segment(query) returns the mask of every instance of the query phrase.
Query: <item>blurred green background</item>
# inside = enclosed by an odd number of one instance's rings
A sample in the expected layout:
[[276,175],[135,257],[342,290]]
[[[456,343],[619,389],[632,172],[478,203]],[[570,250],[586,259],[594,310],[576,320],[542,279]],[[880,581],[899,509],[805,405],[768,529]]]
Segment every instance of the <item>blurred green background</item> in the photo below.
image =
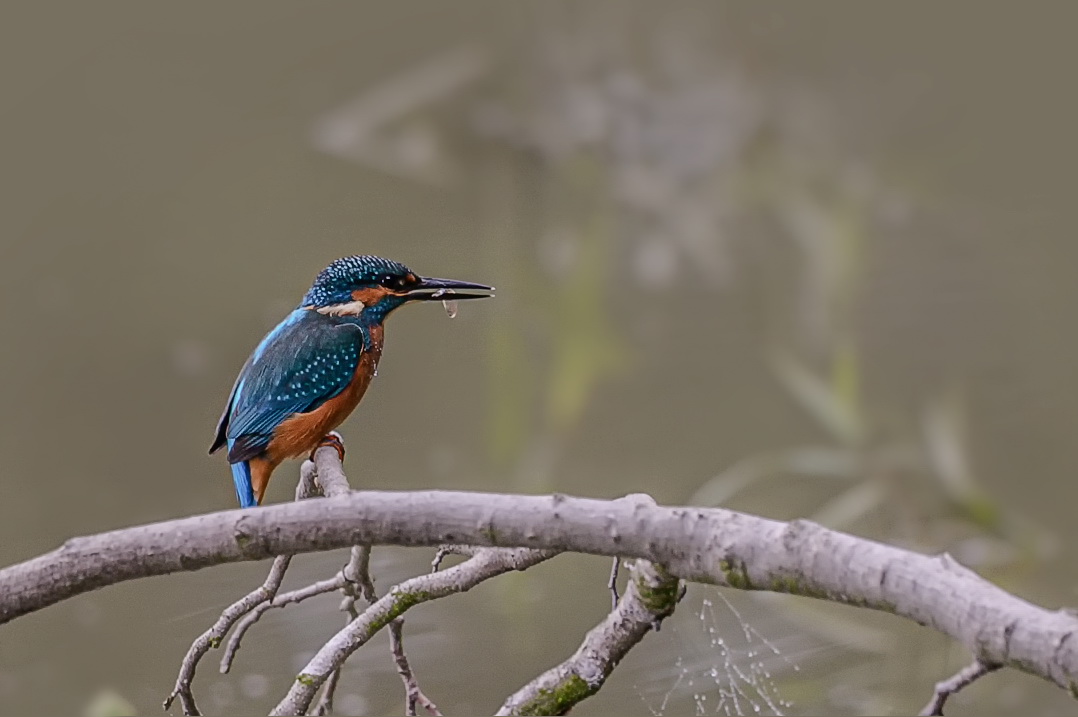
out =
[[[1074,216],[1074,11],[1069,5],[715,4],[616,2],[518,4],[473,0],[451,3],[5,4],[0,11],[0,422],[0,564],[48,551],[69,536],[234,506],[224,459],[204,455],[232,380],[253,344],[297,302],[317,270],[341,254],[381,253],[424,273],[496,284],[497,299],[466,304],[452,323],[437,307],[410,308],[392,318],[380,377],[344,431],[353,486],[569,493],[606,497],[646,491],[662,503],[722,504],[779,518],[802,517],[925,552],[945,550],[1021,596],[1051,607],[1075,604],[1078,414]],[[968,660],[948,639],[893,618],[786,597],[743,595],[695,586],[676,616],[632,653],[600,694],[574,714],[911,713],[927,701],[932,684]],[[227,604],[263,579],[266,565],[240,565],[125,584],[80,597],[0,628],[0,712],[156,713],[188,645]],[[406,644],[425,691],[448,713],[490,713],[508,693],[569,654],[607,608],[606,560],[567,557],[409,612]],[[342,622],[332,597],[266,616],[250,634],[231,675],[217,675],[215,653],[202,662],[195,693],[209,713],[266,712],[304,661]],[[1033,678],[1007,671],[979,683],[948,705],[955,714],[1051,714],[1075,708],[1068,695]],[[399,714],[404,696],[382,637],[349,660],[336,701],[341,714]],[[380,589],[427,568],[430,552],[376,549],[373,572]],[[331,575],[346,557],[330,553],[296,560],[286,586]],[[267,500],[289,500],[298,468],[279,469]]]

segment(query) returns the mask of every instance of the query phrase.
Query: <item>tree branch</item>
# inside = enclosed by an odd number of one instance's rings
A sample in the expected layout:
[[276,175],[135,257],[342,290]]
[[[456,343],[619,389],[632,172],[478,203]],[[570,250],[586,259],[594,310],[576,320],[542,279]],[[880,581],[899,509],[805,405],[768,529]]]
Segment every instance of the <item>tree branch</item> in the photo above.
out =
[[563,715],[579,702],[597,692],[619,662],[646,634],[672,613],[682,593],[680,581],[645,560],[633,565],[626,594],[600,624],[590,631],[574,655],[530,682],[508,698],[498,711],[497,715]]
[[987,582],[946,555],[929,557],[827,529],[806,521],[784,523],[722,509],[657,507],[633,495],[613,502],[578,498],[428,491],[411,493],[367,492],[248,510],[234,510],[147,525],[69,540],[60,549],[0,571],[0,623],[72,596],[125,580],[272,556],[369,544],[431,546],[452,543],[578,552],[649,560],[682,579],[745,589],[780,591],[891,612],[945,633],[969,648],[982,662],[1014,667],[1070,689],[1078,679],[1078,620],[1066,612],[1041,609]]

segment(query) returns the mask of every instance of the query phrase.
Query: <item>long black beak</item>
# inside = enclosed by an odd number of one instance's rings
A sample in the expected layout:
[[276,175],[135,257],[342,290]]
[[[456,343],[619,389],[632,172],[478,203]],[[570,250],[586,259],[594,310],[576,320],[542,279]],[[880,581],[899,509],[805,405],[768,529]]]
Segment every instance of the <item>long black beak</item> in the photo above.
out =
[[422,278],[419,285],[414,287],[408,294],[409,298],[417,300],[450,300],[488,298],[493,296],[494,287],[487,286],[482,284],[438,278]]

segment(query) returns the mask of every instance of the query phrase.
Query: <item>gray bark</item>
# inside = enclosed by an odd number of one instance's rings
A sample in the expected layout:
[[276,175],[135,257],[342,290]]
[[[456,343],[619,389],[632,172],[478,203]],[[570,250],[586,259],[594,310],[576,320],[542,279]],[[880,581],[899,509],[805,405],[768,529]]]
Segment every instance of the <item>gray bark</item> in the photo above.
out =
[[939,630],[965,645],[986,666],[1009,666],[1040,676],[1074,692],[1078,671],[1078,620],[1067,611],[1048,611],[1001,590],[944,555],[929,557],[834,531],[805,521],[784,523],[722,509],[659,507],[642,495],[607,501],[560,496],[532,496],[430,491],[422,492],[365,492],[249,510],[234,510],[152,524],[69,540],[55,551],[0,571],[0,623],[78,594],[128,579],[197,569],[218,564],[358,545],[430,546],[451,543],[578,552],[649,560],[680,579],[738,588],[780,591],[890,612]]

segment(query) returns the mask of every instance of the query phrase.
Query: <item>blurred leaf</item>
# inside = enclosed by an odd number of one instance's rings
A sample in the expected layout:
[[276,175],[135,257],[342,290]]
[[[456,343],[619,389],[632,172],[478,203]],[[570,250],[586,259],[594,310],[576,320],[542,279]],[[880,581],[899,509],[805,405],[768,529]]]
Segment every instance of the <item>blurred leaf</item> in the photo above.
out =
[[490,455],[496,466],[504,469],[520,456],[528,439],[531,427],[529,419],[534,397],[533,389],[534,379],[522,337],[518,329],[503,320],[496,323],[491,332],[490,342],[491,380],[490,401],[487,425],[487,442]]
[[534,282],[533,265],[523,258],[527,251],[514,218],[523,199],[515,179],[514,167],[500,155],[485,158],[478,189],[482,203],[489,215],[481,227],[481,237],[488,247],[485,256],[489,271],[500,276],[515,291],[500,297],[492,308],[493,319],[486,338],[488,349],[488,385],[485,395],[487,403],[484,430],[485,445],[488,457],[496,470],[509,472],[525,450],[533,429],[536,399],[537,367],[528,350],[528,335],[521,324],[520,315]]
[[781,383],[806,411],[814,419],[837,440],[842,444],[848,446],[855,446],[862,443],[865,432],[859,417],[833,388],[790,355],[783,353],[774,353],[771,358],[771,365]]
[[615,341],[605,334],[595,333],[586,338],[582,335],[575,336],[576,341],[566,335],[558,343],[550,373],[547,404],[551,423],[559,430],[570,430],[576,425],[594,394],[595,389],[601,380],[622,371],[627,364],[623,349],[618,349]]
[[844,527],[863,517],[881,505],[886,497],[885,487],[881,481],[869,479],[861,482],[828,502],[811,516],[812,520],[824,525],[834,528]]
[[837,258],[836,285],[834,289],[835,310],[839,313],[842,321],[849,322],[864,271],[866,246],[871,235],[869,229],[871,202],[870,198],[858,195],[863,191],[847,186],[838,188],[839,196],[835,198],[832,211]]
[[322,152],[415,181],[444,185],[460,175],[461,169],[447,151],[445,133],[435,122],[418,122],[417,113],[450,98],[485,75],[490,69],[490,60],[477,47],[465,46],[441,54],[405,71],[395,73],[351,100],[319,117],[314,125],[311,139],[314,147]]
[[551,332],[553,353],[547,390],[548,419],[557,430],[564,431],[572,429],[580,418],[601,380],[624,371],[628,364],[628,349],[616,334],[606,306],[610,283],[606,248],[609,221],[602,207],[592,210],[585,230],[580,236],[576,262],[558,291]]
[[116,691],[110,688],[103,688],[89,701],[83,713],[87,717],[132,717],[138,714],[133,704]]
[[985,529],[997,531],[1000,527],[1002,518],[999,506],[976,481],[969,463],[966,439],[965,417],[961,395],[955,388],[929,403],[925,411],[923,425],[926,452],[931,468],[950,500],[975,524]]
[[770,461],[752,458],[742,461],[708,480],[696,490],[688,500],[689,505],[712,506],[723,505],[744,489],[762,477],[768,472],[766,466]]
[[848,479],[860,476],[862,462],[858,454],[848,449],[824,447],[806,447],[786,451],[783,455],[783,466],[786,472],[807,477],[826,477]]
[[858,424],[862,422],[860,418],[861,410],[859,356],[855,343],[848,339],[841,342],[836,352],[832,365],[832,389],[837,399]]
[[815,477],[848,479],[857,476],[860,465],[858,457],[850,451],[825,447],[803,447],[753,457],[740,461],[721,473],[713,477],[700,486],[689,499],[689,503],[695,505],[723,505],[741,491],[760,479],[782,474],[804,477]]
[[985,529],[995,530],[1000,527],[1002,518],[1000,506],[996,500],[985,494],[969,495],[967,500],[961,504],[962,509],[974,523]]

